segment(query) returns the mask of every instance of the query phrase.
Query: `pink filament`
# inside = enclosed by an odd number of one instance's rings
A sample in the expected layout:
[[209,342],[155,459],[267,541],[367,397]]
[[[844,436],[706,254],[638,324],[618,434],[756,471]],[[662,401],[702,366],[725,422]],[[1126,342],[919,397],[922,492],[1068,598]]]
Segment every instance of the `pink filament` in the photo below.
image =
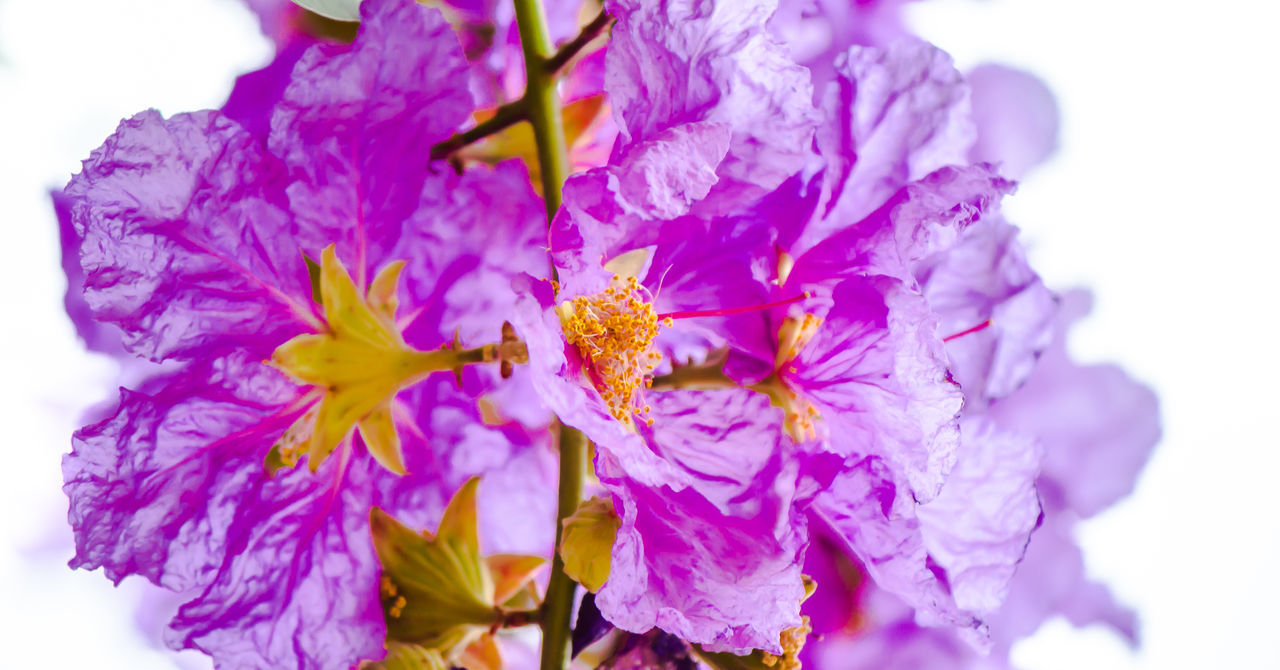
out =
[[673,312],[658,315],[657,319],[679,319],[699,317],[724,316],[763,310],[796,302],[807,298],[811,296],[807,291],[799,295],[786,299],[759,305],[748,306],[716,310]]

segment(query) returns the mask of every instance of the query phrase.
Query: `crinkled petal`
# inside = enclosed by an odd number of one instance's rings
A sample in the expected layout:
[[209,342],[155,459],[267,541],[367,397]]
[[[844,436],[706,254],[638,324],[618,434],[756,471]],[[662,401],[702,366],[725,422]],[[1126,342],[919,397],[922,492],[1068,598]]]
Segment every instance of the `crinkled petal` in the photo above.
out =
[[401,326],[409,343],[425,350],[451,341],[456,332],[466,346],[475,346],[500,340],[500,324],[513,319],[516,295],[511,286],[514,278],[526,273],[542,278],[549,277],[544,206],[531,188],[525,168],[519,161],[508,161],[495,167],[479,166],[457,175],[450,170],[426,179],[417,210],[408,218],[402,239],[390,256],[407,259],[403,291],[417,298],[401,312]]
[[402,412],[395,417],[402,430],[408,476],[391,476],[357,442],[342,459],[330,458],[314,476],[301,466],[270,479],[260,475],[243,491],[240,505],[257,513],[233,525],[226,555],[214,579],[200,596],[185,606],[174,621],[170,644],[208,650],[219,664],[256,667],[348,668],[357,660],[381,657],[384,632],[378,593],[379,565],[370,541],[369,511],[374,505],[418,528],[435,528],[453,491],[471,476],[482,476],[481,497],[491,504],[482,509],[504,509],[502,515],[481,513],[482,540],[487,552],[518,551],[549,555],[554,531],[554,499],[546,493],[554,482],[554,460],[545,449],[526,449],[529,443],[513,433],[481,424],[474,403],[445,376],[436,376],[404,393],[398,400],[418,413]]
[[660,239],[678,238],[686,227],[705,225],[700,222],[684,222],[676,232],[659,233],[664,225],[687,214],[694,201],[701,199],[719,179],[714,170],[724,157],[729,145],[729,128],[726,124],[701,122],[685,124],[662,131],[653,138],[634,144],[607,167],[591,170],[570,179],[564,188],[564,204],[552,223],[550,239],[557,267],[562,270],[561,287],[565,295],[591,294],[600,290],[609,277],[599,269],[606,261],[625,251],[654,244]]
[[1042,452],[1034,439],[1000,430],[993,422],[981,417],[967,417],[962,421],[961,443],[956,464],[938,497],[916,510],[929,553],[946,572],[953,596],[959,607],[986,616],[996,611],[1004,600],[1015,571],[1025,552],[1030,534],[1040,523],[1041,509],[1035,486]]
[[810,223],[795,246],[797,252],[808,248],[841,227],[862,219],[885,203],[898,189],[947,165],[963,164],[975,133],[969,114],[969,92],[960,74],[955,69],[949,55],[924,41],[905,39],[884,50],[871,47],[853,47],[837,65],[838,76],[828,87],[822,101],[825,122],[818,134],[818,145],[827,165],[826,179],[830,197],[823,222]]
[[269,146],[289,166],[292,182],[288,197],[305,247],[319,249],[336,242],[340,256],[352,259],[358,284],[386,261],[401,234],[404,222],[417,206],[428,171],[431,145],[447,138],[467,117],[473,107],[467,86],[467,66],[456,35],[437,9],[429,9],[410,0],[366,0],[361,4],[362,24],[354,45],[317,44],[304,54],[293,71],[293,78],[274,114]]
[[702,200],[719,180],[716,170],[730,149],[731,128],[727,123],[698,122],[673,126],[629,147],[621,160],[610,168],[619,176],[619,195],[632,209],[651,218],[673,218],[687,213],[695,202]]
[[968,630],[980,636],[985,635],[986,625],[975,616],[959,607],[952,596],[943,569],[928,554],[920,522],[915,513],[917,505],[906,488],[895,482],[891,469],[880,458],[870,457],[858,461],[844,469],[829,489],[818,497],[813,508],[815,515],[828,525],[835,535],[843,540],[850,554],[858,559],[878,587],[896,595],[916,611],[916,619],[927,625],[947,624]]
[[822,421],[827,424],[832,449],[843,456],[878,455],[900,472],[917,500],[924,502],[935,497],[953,463],[958,439],[956,419],[962,404],[961,392],[948,377],[936,329],[936,319],[921,296],[906,290],[899,282],[886,278],[846,280],[836,287],[826,320],[792,363],[787,378],[801,396],[815,403]]
[[252,470],[261,471],[267,448],[304,409],[288,405],[297,397],[293,386],[281,374],[255,360],[240,355],[194,364],[171,376],[158,391],[149,394],[125,390],[114,416],[76,432],[71,453],[63,459],[64,489],[71,501],[69,520],[76,533],[77,554],[71,567],[102,568],[115,582],[130,574],[139,574],[173,589],[184,590],[200,583],[225,549],[228,529],[238,513],[238,494]]
[[765,24],[777,7],[777,0],[721,0],[699,3],[688,0],[659,4],[628,0],[612,0],[605,5],[616,19],[607,56],[606,86],[621,128],[621,146],[651,139],[668,128],[697,120],[726,123],[734,133],[728,156],[718,170],[721,180],[715,191],[732,198],[771,190],[804,165],[816,122],[808,71],[791,61],[785,47],[770,36]]
[[987,218],[969,227],[954,246],[923,262],[916,273],[931,307],[939,316],[941,334],[954,337],[946,346],[952,373],[966,393],[966,406],[969,412],[981,410],[989,400],[1007,396],[1026,380],[1052,336],[1056,299],[1030,267],[1017,237],[1018,229],[996,218]]
[[676,391],[652,395],[655,423],[649,437],[661,455],[687,475],[687,485],[644,485],[608,464],[599,474],[621,504],[623,523],[613,550],[610,578],[597,595],[597,605],[609,620],[624,630],[643,632],[655,627],[715,650],[745,652],[756,647],[780,653],[779,636],[783,630],[800,624],[799,608],[803,590],[800,573],[805,521],[794,505],[802,460],[788,456],[780,410],[770,407],[766,397],[741,389],[705,392]]
[[247,347],[265,357],[277,345],[314,322],[308,279],[301,254],[293,243],[288,216],[280,205],[281,167],[251,136],[217,112],[184,113],[166,121],[153,110],[123,121],[115,134],[93,153],[67,187],[76,228],[82,236],[81,263],[85,273],[85,298],[98,320],[118,325],[124,332],[124,344],[130,351],[159,361],[170,357],[185,359]]
[[235,497],[235,518],[228,529],[223,559],[203,593],[180,609],[167,639],[171,646],[200,649],[214,656],[215,663],[222,667],[347,668],[359,659],[381,657],[383,628],[377,578],[379,568],[368,531],[368,513],[374,479],[385,476],[380,465],[368,457],[357,459],[329,458],[314,475],[306,468],[295,468],[268,479],[262,471],[261,459],[248,458],[234,471],[242,486]]
[[94,318],[92,310],[84,297],[85,274],[80,262],[81,234],[77,231],[72,219],[72,199],[60,190],[54,190],[50,194],[58,224],[59,239],[61,248],[61,262],[67,287],[64,297],[64,308],[76,332],[88,350],[114,356],[126,356],[119,328],[100,322]]
[[990,165],[981,164],[967,167],[944,167],[916,182],[905,185],[876,210],[860,221],[846,220],[841,228],[812,247],[797,259],[791,283],[821,283],[831,278],[852,274],[881,274],[898,278],[911,285],[915,284],[914,274],[920,260],[952,246],[967,227],[996,211],[1003,196],[1013,192],[1015,184],[998,176]]

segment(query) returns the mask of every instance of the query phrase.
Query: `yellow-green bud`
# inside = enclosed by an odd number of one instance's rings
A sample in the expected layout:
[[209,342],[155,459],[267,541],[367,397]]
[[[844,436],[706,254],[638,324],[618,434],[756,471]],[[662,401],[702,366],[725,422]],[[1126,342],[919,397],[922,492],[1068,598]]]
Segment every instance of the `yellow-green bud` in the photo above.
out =
[[611,499],[595,497],[580,504],[574,513],[563,521],[562,534],[559,550],[566,574],[592,592],[598,591],[609,577],[611,564],[611,551],[622,521],[616,513]]

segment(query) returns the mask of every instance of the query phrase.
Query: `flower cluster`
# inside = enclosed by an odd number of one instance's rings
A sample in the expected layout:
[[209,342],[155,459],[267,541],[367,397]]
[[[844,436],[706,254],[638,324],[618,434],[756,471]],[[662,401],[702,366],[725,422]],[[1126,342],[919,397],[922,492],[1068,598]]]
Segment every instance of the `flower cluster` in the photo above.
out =
[[[190,596],[170,626],[170,645],[207,651],[219,667],[531,667],[521,626],[542,626],[542,667],[562,667],[575,581],[583,586],[572,652],[600,667],[917,667],[964,667],[983,655],[999,664],[1013,641],[1056,612],[1133,629],[1129,616],[1083,576],[1069,526],[1126,494],[1156,435],[1154,398],[1114,369],[1073,367],[1061,342],[1072,307],[1043,286],[999,208],[1017,176],[1053,146],[1039,135],[1010,138],[942,50],[904,34],[893,2],[780,4],[775,0],[569,2],[488,9],[469,3],[363,0],[358,31],[283,3],[253,3],[280,48],[276,63],[242,78],[224,109],[165,117],[151,110],[125,120],[56,199],[65,221],[69,313],[92,348],[138,359],[116,404],[76,434],[63,466],[78,550],[72,567],[101,568],[115,581],[134,574]],[[573,472],[583,437],[590,446],[589,473]],[[561,50],[538,53],[553,36]]]

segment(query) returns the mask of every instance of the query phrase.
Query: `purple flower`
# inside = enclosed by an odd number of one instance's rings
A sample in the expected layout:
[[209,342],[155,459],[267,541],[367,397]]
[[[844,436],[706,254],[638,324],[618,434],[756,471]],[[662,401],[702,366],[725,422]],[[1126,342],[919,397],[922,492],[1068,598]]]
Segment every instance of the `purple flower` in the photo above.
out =
[[[1101,511],[1131,491],[1137,475],[1160,435],[1154,394],[1111,365],[1081,366],[1071,363],[1065,352],[1065,327],[1082,314],[1087,300],[1079,294],[1067,294],[1057,321],[1053,344],[1043,354],[1025,384],[978,415],[978,419],[1000,431],[1033,435],[1043,450],[1043,467],[1035,483],[1045,510],[1043,523],[1032,535],[1024,558],[1010,583],[1008,595],[999,610],[988,616],[992,646],[990,655],[983,658],[944,629],[920,627],[900,601],[879,590],[862,585],[860,594],[844,588],[848,602],[828,593],[826,602],[821,588],[805,609],[826,626],[814,628],[826,637],[806,649],[818,667],[885,668],[1008,668],[1010,647],[1054,616],[1064,616],[1077,626],[1101,623],[1132,640],[1136,636],[1134,614],[1116,603],[1106,587],[1085,577],[1082,555],[1071,534],[1076,520]],[[840,571],[840,554],[829,550],[811,555],[807,570],[817,567],[829,573]],[[860,609],[850,626],[847,603]]]
[[[940,254],[955,245],[1012,187],[985,166],[941,167],[948,161],[963,162],[973,132],[966,120],[967,92],[945,55],[924,44],[908,44],[889,52],[853,51],[826,101],[818,157],[805,150],[774,175],[733,181],[734,143],[757,123],[743,102],[712,98],[711,107],[636,108],[608,166],[571,179],[551,239],[561,290],[532,286],[516,325],[529,344],[535,385],[562,420],[583,430],[599,445],[597,470],[624,515],[611,577],[596,600],[605,617],[627,630],[640,631],[655,625],[713,649],[778,648],[778,633],[798,624],[794,608],[801,586],[795,570],[807,540],[803,510],[810,506],[856,555],[877,566],[876,578],[933,620],[982,630],[981,616],[999,600],[1039,513],[1032,484],[1038,460],[1034,445],[973,427],[972,463],[1008,462],[1008,475],[988,482],[970,468],[928,514],[916,509],[938,496],[957,456],[961,392],[948,373],[938,321],[921,284]],[[683,391],[679,402],[643,388],[646,377],[674,372],[671,361],[703,362],[727,345],[724,384],[749,386],[758,409],[722,400],[728,390]],[[764,447],[730,468],[698,431],[726,423]],[[657,45],[609,56],[622,74],[681,61],[682,41],[661,59]],[[980,489],[992,505],[969,517],[959,536],[947,535],[968,487]],[[1000,534],[1000,546],[984,562],[967,556],[964,531]],[[760,507],[748,510],[723,504],[725,485],[752,492]],[[693,570],[671,570],[667,546],[700,553]],[[641,95],[632,76],[617,90],[622,117]],[[731,17],[755,26],[750,9],[712,11],[703,22]],[[753,611],[733,606],[744,584],[756,590]],[[746,577],[731,565],[749,546],[755,571]],[[718,421],[680,422],[692,410],[724,412]],[[659,316],[714,313],[663,329]],[[779,518],[790,518],[791,535],[759,532]],[[816,119],[812,110],[795,116],[805,133]],[[755,473],[776,471],[773,488],[760,484]],[[1000,501],[1014,501],[1015,511],[1000,519]],[[950,563],[955,583],[937,569],[938,561]],[[751,305],[769,307],[750,314],[727,308]],[[796,171],[815,163],[826,168],[810,176]],[[724,603],[715,621],[704,603]],[[613,274],[630,263],[634,280]],[[738,593],[715,585],[739,583]]]
[[[563,422],[583,430],[597,445],[596,471],[622,517],[609,578],[595,600],[604,615],[621,628],[641,633],[655,626],[714,649],[741,651],[764,647],[781,653],[779,634],[800,624],[799,604],[804,592],[798,566],[806,535],[799,505],[817,490],[810,482],[816,454],[785,435],[782,413],[765,396],[740,389],[646,393],[645,379],[671,370],[671,354],[680,349],[707,355],[707,343],[723,333],[759,326],[759,320],[730,314],[675,320],[659,316],[762,301],[768,289],[751,276],[751,261],[763,251],[764,236],[736,234],[730,223],[686,217],[662,220],[651,215],[683,209],[679,200],[632,206],[629,197],[645,198],[638,175],[633,193],[618,177],[655,154],[678,155],[671,147],[700,141],[686,128],[625,151],[619,164],[573,177],[565,190],[565,205],[553,223],[551,243],[561,285],[557,296],[546,283],[529,282],[513,323],[529,348],[530,370],[539,395]],[[673,189],[704,179],[699,171],[675,171],[663,184]]]
[[824,169],[809,179],[795,178],[744,218],[769,226],[785,255],[777,267],[780,293],[813,291],[818,306],[801,317],[796,306],[766,314],[776,338],[761,355],[745,345],[734,350],[727,371],[737,379],[763,387],[807,429],[812,423],[845,462],[828,489],[817,496],[811,511],[833,543],[857,558],[877,585],[907,601],[921,622],[966,628],[975,644],[984,644],[984,617],[997,609],[1041,510],[1034,489],[1040,451],[1032,438],[999,430],[968,414],[957,424],[961,398],[976,409],[1022,382],[1046,340],[1053,302],[1012,241],[1013,229],[992,218],[1001,196],[1013,188],[986,165],[942,167],[946,162],[963,162],[972,138],[965,85],[944,54],[923,43],[902,42],[887,51],[870,48],[851,49],[823,99],[826,118],[817,136]]
[[[172,623],[171,645],[206,650],[221,665],[244,667],[344,667],[382,654],[383,625],[367,512],[376,505],[416,526],[429,527],[452,491],[469,475],[496,470],[512,500],[528,498],[548,473],[547,459],[520,427],[484,425],[473,397],[494,387],[493,377],[467,371],[460,391],[449,374],[416,382],[423,357],[458,334],[465,345],[494,340],[515,305],[509,278],[520,271],[545,272],[540,208],[522,169],[508,165],[457,174],[428,165],[425,158],[470,112],[464,62],[455,37],[438,13],[405,0],[367,0],[359,39],[351,46],[319,45],[303,54],[275,112],[266,145],[216,111],[166,118],[149,111],[125,121],[66,188],[81,244],[86,300],[96,319],[119,326],[129,352],[169,363],[171,370],[136,391],[124,390],[115,415],[79,431],[63,467],[77,544],[76,567],[103,568],[114,581],[136,573],[176,591],[197,590]],[[535,534],[490,533],[499,550],[548,550],[551,521],[546,504],[511,506]],[[408,371],[359,369],[370,360],[404,360]],[[316,305],[306,258],[316,259],[322,305]],[[329,366],[322,352],[340,347],[342,364]],[[266,472],[305,458],[309,466]]]

